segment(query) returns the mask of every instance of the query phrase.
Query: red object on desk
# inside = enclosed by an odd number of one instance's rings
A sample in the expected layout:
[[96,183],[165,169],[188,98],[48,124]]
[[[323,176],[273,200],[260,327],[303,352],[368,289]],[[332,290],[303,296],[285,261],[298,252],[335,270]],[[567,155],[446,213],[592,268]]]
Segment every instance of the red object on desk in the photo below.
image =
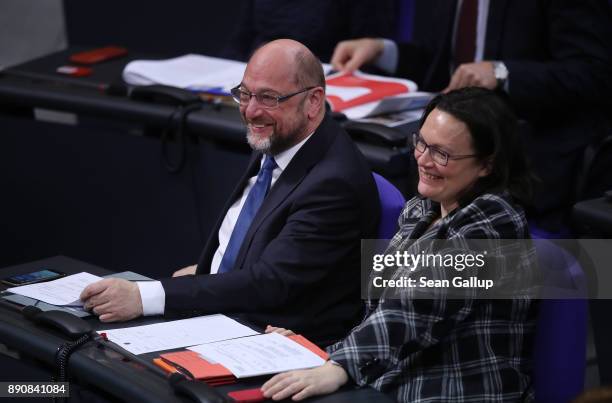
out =
[[250,389],[245,390],[228,392],[228,396],[229,396],[237,402],[244,403],[251,403],[258,402],[266,400],[264,396],[262,391],[258,388]]
[[168,361],[179,365],[187,370],[198,380],[202,380],[211,386],[216,386],[225,384],[234,383],[236,379],[231,372],[220,364],[212,364],[193,351],[185,350],[181,351],[161,354],[160,357]]
[[126,55],[128,53],[126,48],[115,46],[108,46],[100,48],[77,53],[70,56],[70,61],[74,63],[85,64],[94,64]]

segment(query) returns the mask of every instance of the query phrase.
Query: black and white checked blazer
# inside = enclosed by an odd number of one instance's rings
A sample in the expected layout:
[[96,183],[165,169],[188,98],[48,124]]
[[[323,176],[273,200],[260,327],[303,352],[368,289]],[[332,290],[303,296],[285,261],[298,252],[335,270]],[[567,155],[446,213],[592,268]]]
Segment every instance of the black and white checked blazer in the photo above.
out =
[[[530,377],[533,336],[535,329],[535,303],[530,297],[496,300],[468,298],[462,299],[394,299],[368,300],[366,317],[345,339],[329,347],[330,358],[342,366],[358,386],[368,385],[388,394],[403,402],[509,402],[534,400]],[[528,227],[522,209],[512,203],[508,195],[483,194],[466,206],[458,208],[431,226],[440,215],[439,205],[427,199],[416,197],[407,202],[398,221],[400,229],[390,242],[387,253],[409,249],[414,242],[429,239],[529,239]],[[514,269],[532,269],[527,265]]]

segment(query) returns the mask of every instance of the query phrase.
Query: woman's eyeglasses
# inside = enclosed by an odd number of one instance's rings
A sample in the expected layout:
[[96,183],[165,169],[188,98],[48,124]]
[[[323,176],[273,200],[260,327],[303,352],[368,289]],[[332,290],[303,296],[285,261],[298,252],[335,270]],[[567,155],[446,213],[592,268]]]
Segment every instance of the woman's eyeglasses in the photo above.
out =
[[478,154],[462,155],[452,155],[442,150],[435,146],[429,145],[425,142],[423,138],[417,133],[413,133],[412,138],[413,146],[416,151],[422,154],[428,149],[431,157],[434,162],[442,166],[446,166],[449,160],[457,160],[478,157]]

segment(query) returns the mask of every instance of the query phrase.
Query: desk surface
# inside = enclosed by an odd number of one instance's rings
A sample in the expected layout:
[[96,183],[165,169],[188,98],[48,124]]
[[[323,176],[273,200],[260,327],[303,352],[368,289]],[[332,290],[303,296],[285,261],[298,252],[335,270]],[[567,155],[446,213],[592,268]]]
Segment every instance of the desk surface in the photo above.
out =
[[579,229],[580,233],[585,234],[589,234],[589,236],[596,236],[601,235],[609,237],[612,236],[612,201],[600,198],[577,202],[573,208],[573,220],[575,224]]
[[[121,73],[125,65],[133,59],[150,56],[136,54],[94,65],[92,75],[87,77],[65,77],[54,72],[57,67],[68,64],[70,55],[82,49],[72,49],[55,53],[12,68],[0,73],[0,103],[9,103],[15,106],[38,107],[92,115],[97,117],[117,119],[135,122],[145,122],[150,125],[166,126],[175,109],[173,106],[134,101],[124,96],[114,96],[105,94],[99,87],[111,83],[122,83]],[[246,146],[244,139],[244,126],[240,118],[237,108],[206,104],[201,109],[188,115],[186,124],[190,132],[207,136],[209,138]]]
[[[113,351],[98,347],[93,343],[88,343],[71,355],[68,372],[80,382],[111,394],[119,399],[131,402],[179,402],[185,400],[175,395],[167,382],[160,381],[160,377],[143,368],[137,363],[123,361],[121,356]],[[52,369],[57,348],[67,340],[59,333],[39,326],[27,320],[16,310],[0,305],[0,342],[17,351],[24,356],[37,360]],[[47,268],[59,270],[69,274],[84,271],[99,275],[110,274],[108,270],[61,256],[2,269],[3,277]],[[385,395],[373,389],[367,388],[358,390],[347,387],[332,395],[320,397],[315,401],[328,402],[368,402],[372,401],[383,402],[392,400]],[[260,386],[268,378],[256,378],[217,388],[223,395],[232,390],[242,390]],[[95,329],[121,327],[126,327],[125,323],[111,324],[101,324],[96,317],[87,319]],[[129,323],[135,325],[160,321],[160,318],[142,318]],[[142,358],[154,358],[160,353],[142,354]],[[1,286],[2,291],[7,287]]]
[[[4,104],[14,107],[36,107],[69,112],[97,117],[140,123],[164,128],[173,117],[176,108],[171,106],[135,101],[123,96],[106,95],[99,87],[111,83],[123,83],[121,73],[126,64],[135,59],[155,59],[159,57],[133,52],[128,56],[94,65],[92,75],[87,77],[65,77],[54,72],[57,67],[68,64],[70,55],[84,48],[73,48],[49,55],[0,72],[0,107]],[[210,104],[203,104],[202,109],[188,114],[184,127],[190,132],[210,140],[222,142],[248,150],[244,137],[245,129],[236,107]],[[399,150],[394,147],[356,141],[357,145],[368,160],[374,170],[387,177],[404,176],[410,168],[404,150]]]

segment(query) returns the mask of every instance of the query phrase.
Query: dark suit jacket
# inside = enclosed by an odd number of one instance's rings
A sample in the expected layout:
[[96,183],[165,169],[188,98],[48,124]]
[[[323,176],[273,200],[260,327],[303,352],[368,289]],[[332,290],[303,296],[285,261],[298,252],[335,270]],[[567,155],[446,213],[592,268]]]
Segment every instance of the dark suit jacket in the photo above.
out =
[[246,61],[255,49],[269,41],[281,38],[290,38],[301,42],[323,61],[329,61],[336,44],[342,40],[363,37],[391,37],[395,32],[395,0],[242,0],[242,11],[236,13],[235,29],[227,47],[223,53],[223,57]]
[[242,193],[249,178],[257,174],[262,153],[254,153],[248,169],[228,202],[203,251],[198,266],[198,275],[162,280],[166,295],[166,313],[182,313],[195,314],[216,313],[237,314],[252,323],[262,326],[269,324],[289,328],[321,344],[328,344],[344,335],[359,320],[362,313],[362,303],[360,297],[360,239],[375,236],[380,209],[377,192],[369,167],[346,133],[331,118],[326,117],[321,125],[297,153],[271,189],[255,217],[238,254],[234,270],[224,274],[208,275],[213,255],[218,246],[218,230],[228,209]]
[[[567,210],[573,202],[572,181],[580,170],[582,151],[588,143],[612,132],[609,116],[609,105],[612,61],[609,6],[605,0],[495,0],[490,2],[484,53],[484,60],[502,60],[509,70],[509,89],[508,98],[520,117],[528,123],[523,126],[525,146],[535,171],[542,181],[536,188],[537,216]],[[451,40],[456,4],[455,0],[433,0],[426,2],[416,2],[416,16],[412,43],[400,45],[398,73],[414,80],[426,91],[441,91],[450,82]]]

